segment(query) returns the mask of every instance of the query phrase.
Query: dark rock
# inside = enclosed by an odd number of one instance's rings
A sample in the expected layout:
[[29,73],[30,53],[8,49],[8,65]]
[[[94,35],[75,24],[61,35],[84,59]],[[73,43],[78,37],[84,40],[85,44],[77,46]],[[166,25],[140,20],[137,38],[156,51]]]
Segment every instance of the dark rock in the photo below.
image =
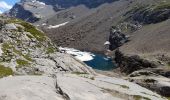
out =
[[162,87],[161,87],[159,92],[160,92],[161,95],[168,97],[170,96],[170,87],[166,86]]
[[128,37],[119,30],[115,29],[116,28],[111,28],[110,33],[109,40],[110,44],[109,49],[112,50],[116,49],[116,48],[121,46],[128,41]]
[[154,8],[150,7],[150,8],[146,6],[142,6],[144,7],[140,7],[133,10],[135,11],[132,11],[129,18],[131,18],[129,19],[135,21],[145,24],[158,23],[166,20],[169,19],[170,15],[170,9],[167,9],[165,5],[165,7],[160,9],[156,8]]
[[9,11],[8,15],[10,15],[10,16],[22,19],[25,19],[26,21],[34,23],[35,22],[39,20],[39,18],[35,17],[32,13],[27,10],[24,9],[22,5],[17,3],[18,4],[15,4],[13,8]]
[[153,63],[151,62],[150,62],[147,60],[145,60],[136,55],[132,56],[126,56],[121,52],[118,50],[116,50],[115,53],[115,62],[119,65],[117,66],[121,68],[119,69],[123,72],[127,74],[129,74],[135,71],[146,68],[153,68],[157,66]]
[[146,70],[139,70],[141,71],[136,71],[129,75],[129,81],[134,82],[144,87],[156,92],[161,95],[164,96],[169,97],[170,95],[170,79],[167,78],[159,75],[159,74]]

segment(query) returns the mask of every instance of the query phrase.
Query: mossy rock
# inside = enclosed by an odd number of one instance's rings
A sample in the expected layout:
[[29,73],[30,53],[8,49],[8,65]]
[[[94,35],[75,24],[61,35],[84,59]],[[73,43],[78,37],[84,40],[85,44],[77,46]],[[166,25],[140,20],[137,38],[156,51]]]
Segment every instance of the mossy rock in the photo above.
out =
[[72,72],[72,74],[80,75],[83,74],[89,74],[84,72],[79,72],[75,71],[77,72]]

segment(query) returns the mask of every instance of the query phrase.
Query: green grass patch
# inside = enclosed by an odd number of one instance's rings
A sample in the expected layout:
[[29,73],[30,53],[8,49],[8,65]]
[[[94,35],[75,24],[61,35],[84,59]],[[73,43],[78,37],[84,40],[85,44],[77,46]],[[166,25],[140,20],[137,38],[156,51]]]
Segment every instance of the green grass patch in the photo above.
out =
[[48,47],[47,50],[47,52],[45,53],[50,54],[55,52],[55,48],[51,47]]
[[9,50],[12,50],[13,46],[11,43],[3,43],[2,46],[3,55],[9,56]]
[[29,56],[29,54],[25,55],[22,56],[29,61],[31,61],[32,63],[33,59]]
[[170,67],[170,62],[167,63],[168,67]]
[[0,65],[0,78],[7,76],[12,75],[14,74],[13,70],[11,68],[3,66],[4,65]]
[[132,97],[136,100],[152,100],[150,98],[139,96],[141,95],[135,95]]
[[156,10],[169,9],[170,9],[170,3],[160,3],[162,4],[159,4],[153,9]]
[[129,89],[129,87],[125,85],[120,85],[122,88]]
[[19,66],[20,67],[24,66],[28,66],[30,63],[28,61],[20,59],[17,59],[16,61]]
[[93,77],[89,78],[92,80],[95,80],[95,78]]
[[170,100],[170,97],[167,97],[168,100]]
[[80,75],[83,74],[88,74],[84,72],[72,72],[72,74]]
[[3,43],[2,46],[2,50],[4,51],[12,48],[12,45],[9,43]]
[[46,38],[45,34],[37,29],[36,28],[36,27],[27,22],[22,21],[22,20],[15,19],[11,19],[6,22],[8,23],[16,23],[22,25],[25,29],[25,31],[30,32],[38,41],[42,41],[46,40]]
[[32,62],[33,61],[31,57],[30,58],[29,54],[23,55],[21,51],[17,50],[14,48],[13,47],[13,51],[17,54],[24,57],[25,59]]
[[24,26],[26,31],[31,33],[37,40],[42,41],[46,40],[46,38],[44,34],[45,33],[43,33],[40,31],[36,29],[37,28],[32,25],[26,22],[21,22],[23,23],[19,23],[23,26]]
[[31,39],[34,38],[32,35],[28,34],[25,35],[29,36],[27,37]]

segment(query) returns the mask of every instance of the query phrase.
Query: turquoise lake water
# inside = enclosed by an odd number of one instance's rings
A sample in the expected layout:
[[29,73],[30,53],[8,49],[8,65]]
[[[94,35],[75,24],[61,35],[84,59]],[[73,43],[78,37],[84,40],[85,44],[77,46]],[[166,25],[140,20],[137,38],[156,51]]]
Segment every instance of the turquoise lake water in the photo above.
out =
[[95,55],[93,60],[88,61],[84,61],[86,64],[94,69],[107,71],[111,70],[115,68],[115,65],[110,57],[109,59],[108,57],[101,54],[93,54]]

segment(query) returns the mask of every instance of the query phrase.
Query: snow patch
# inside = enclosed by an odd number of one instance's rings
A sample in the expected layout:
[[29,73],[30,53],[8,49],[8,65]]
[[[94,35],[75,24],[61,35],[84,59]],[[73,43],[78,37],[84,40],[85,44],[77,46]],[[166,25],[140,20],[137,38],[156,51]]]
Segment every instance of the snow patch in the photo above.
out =
[[43,2],[37,1],[38,0],[34,0],[30,2],[35,3],[36,3],[40,5],[45,5],[43,6],[47,5]]
[[89,52],[84,52],[71,48],[65,48],[59,47],[59,49],[62,53],[63,52],[67,53],[73,56],[77,59],[81,61],[89,61],[95,59],[93,58],[95,55]]
[[49,27],[49,29],[56,28],[63,26],[69,23],[70,22],[64,22],[64,23],[52,26],[53,25],[49,25],[48,29]]
[[41,25],[44,26],[48,24],[44,23]]
[[110,43],[111,42],[107,41],[103,44],[106,45],[110,45]]
[[38,4],[46,6],[44,5],[47,5],[43,2],[37,1]]

